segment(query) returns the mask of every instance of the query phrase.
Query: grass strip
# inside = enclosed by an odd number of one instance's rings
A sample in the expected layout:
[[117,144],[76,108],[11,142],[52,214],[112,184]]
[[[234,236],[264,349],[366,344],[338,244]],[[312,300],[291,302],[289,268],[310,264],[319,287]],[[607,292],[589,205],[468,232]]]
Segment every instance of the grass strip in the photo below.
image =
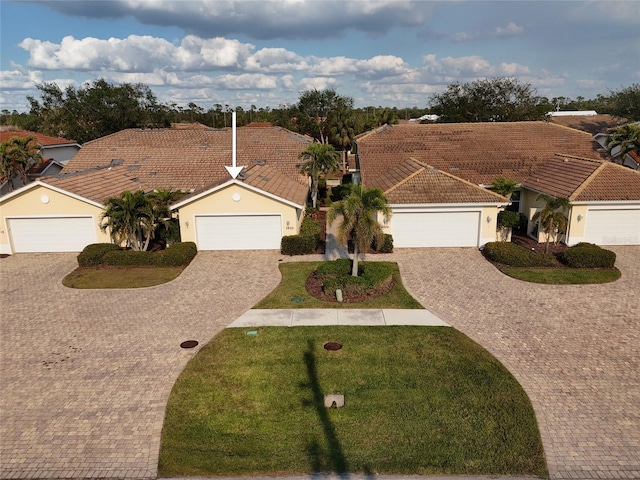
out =
[[[280,284],[266,297],[252,308],[260,309],[307,308],[356,308],[363,309],[386,308],[419,309],[425,308],[407,292],[402,283],[398,266],[392,262],[388,262],[392,268],[395,285],[388,293],[362,302],[354,303],[348,303],[328,302],[317,299],[309,294],[305,288],[305,284],[308,277],[322,262],[293,262],[289,263],[281,263],[279,267],[282,277]],[[304,301],[294,301],[291,299],[300,299]]]
[[[247,329],[226,329],[189,362],[174,386],[167,406],[159,462],[159,476],[285,474],[317,472],[443,475],[524,475],[547,476],[543,450],[534,414],[527,396],[512,375],[488,352],[455,329],[444,327],[332,327],[260,328],[257,335],[246,335]],[[345,407],[329,410],[323,406],[323,394],[345,394]],[[322,345],[329,340],[343,343],[341,351],[326,351]]]
[[184,267],[165,267],[147,266],[125,267],[99,266],[101,267],[79,267],[64,278],[62,282],[66,287],[81,289],[106,289],[129,288],[137,288],[154,286],[166,283],[178,277],[184,269]]
[[617,268],[609,269],[574,269],[564,268],[556,269],[542,268],[538,269],[532,268],[524,268],[506,267],[500,270],[508,276],[527,282],[545,284],[599,284],[612,282],[617,280],[621,277],[621,273]]

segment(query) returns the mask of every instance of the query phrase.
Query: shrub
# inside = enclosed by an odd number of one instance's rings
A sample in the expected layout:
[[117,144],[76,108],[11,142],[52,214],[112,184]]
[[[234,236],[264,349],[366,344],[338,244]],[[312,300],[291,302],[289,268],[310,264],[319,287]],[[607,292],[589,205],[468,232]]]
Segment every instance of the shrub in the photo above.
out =
[[519,224],[520,220],[520,213],[506,210],[498,213],[497,218],[497,226],[504,228],[514,228]]
[[80,267],[93,266],[103,264],[103,259],[106,253],[120,250],[120,246],[109,243],[99,243],[97,244],[91,244],[86,246],[77,258],[78,264]]
[[568,248],[559,256],[561,261],[570,267],[575,268],[613,268],[615,263],[616,257],[615,252],[604,249],[594,244],[583,242]]
[[281,253],[287,255],[301,255],[314,253],[317,246],[317,237],[313,235],[292,235],[288,236],[283,236],[281,242]]
[[155,260],[155,256],[160,254],[145,251],[127,250],[119,250],[115,251],[111,251],[104,255],[103,259],[103,263],[107,265],[118,266],[141,266],[154,265]]
[[393,273],[393,269],[389,264],[378,262],[362,262],[358,265],[359,275],[356,277],[351,276],[352,261],[348,259],[338,259],[334,261],[322,263],[316,270],[316,274],[323,282],[323,289],[325,293],[332,294],[338,289],[342,289],[344,296],[351,296],[364,295],[370,290],[375,288],[391,280]]
[[166,249],[160,253],[156,254],[154,264],[157,266],[171,267],[186,266],[193,260],[197,253],[197,248],[195,242],[181,242],[172,244]]
[[281,253],[288,255],[298,255],[311,254],[315,252],[320,241],[321,226],[318,222],[307,216],[305,216],[300,227],[300,234],[296,235],[284,236],[281,241]]
[[393,253],[393,238],[391,234],[385,234],[384,239],[381,245],[377,245],[377,242],[374,240],[373,248],[375,252],[380,253]]
[[507,242],[489,242],[484,247],[482,252],[485,257],[490,260],[498,263],[515,267],[547,267],[556,265],[555,257],[551,254],[545,254],[533,252],[526,249],[513,243]]

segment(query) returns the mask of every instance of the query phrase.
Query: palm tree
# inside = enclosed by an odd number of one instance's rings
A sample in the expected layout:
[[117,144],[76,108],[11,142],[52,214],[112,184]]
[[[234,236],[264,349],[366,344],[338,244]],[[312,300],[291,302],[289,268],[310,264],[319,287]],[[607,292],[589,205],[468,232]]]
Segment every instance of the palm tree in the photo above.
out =
[[350,185],[347,195],[344,199],[331,205],[327,217],[330,225],[341,215],[342,221],[338,228],[337,240],[341,245],[346,246],[350,238],[353,242],[354,248],[354,258],[352,268],[352,276],[358,276],[358,262],[359,252],[366,251],[375,239],[381,245],[384,239],[384,233],[377,219],[378,214],[382,214],[386,222],[391,216],[392,212],[387,199],[382,190],[378,188],[365,188],[361,185]]
[[556,236],[556,241],[559,234],[564,233],[568,224],[568,218],[566,214],[570,206],[569,200],[565,198],[558,198],[544,194],[540,194],[536,197],[536,201],[542,201],[546,204],[542,209],[535,213],[532,219],[539,222],[546,237],[545,253],[548,253],[549,246],[551,235]]
[[327,144],[311,143],[307,149],[299,154],[299,158],[303,158],[307,159],[301,165],[300,172],[308,175],[311,179],[311,184],[312,202],[313,208],[316,208],[319,179],[320,175],[335,171],[339,169],[339,154],[333,146]]
[[640,124],[627,124],[614,129],[607,145],[607,151],[611,156],[614,149],[619,149],[615,156],[624,159],[625,155],[633,151],[640,152]]
[[490,189],[495,192],[509,199],[510,199],[512,194],[514,193],[517,188],[518,183],[516,181],[502,177],[498,177],[494,179],[490,185]]
[[351,112],[344,109],[336,113],[336,117],[332,125],[330,130],[332,142],[342,148],[342,167],[343,173],[346,169],[347,155],[348,148],[351,146],[355,133],[355,118]]
[[28,182],[27,172],[32,166],[36,166],[42,164],[41,146],[34,136],[20,137],[15,136],[0,145],[0,174],[6,177],[9,184],[9,189],[13,191],[13,178],[17,174],[22,185],[26,185]]
[[108,198],[105,202],[105,207],[102,217],[101,229],[104,231],[109,230],[111,237],[116,244],[125,243],[126,247],[136,250],[146,250],[153,234],[155,226],[153,210],[153,206],[150,199],[139,189],[134,193],[127,191],[123,192],[119,197]]
[[169,242],[180,241],[173,237],[179,237],[179,227],[177,227],[178,221],[172,217],[170,206],[175,201],[184,196],[183,192],[176,190],[170,190],[162,188],[158,188],[147,195],[152,204],[154,225],[155,225],[154,231],[158,234],[159,238]]

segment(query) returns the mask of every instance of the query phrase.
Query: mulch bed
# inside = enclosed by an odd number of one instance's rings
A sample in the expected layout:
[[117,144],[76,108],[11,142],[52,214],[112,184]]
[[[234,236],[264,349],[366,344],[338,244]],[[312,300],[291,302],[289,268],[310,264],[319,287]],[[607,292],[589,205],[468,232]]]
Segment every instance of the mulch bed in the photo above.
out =
[[317,254],[324,254],[326,246],[326,220],[327,212],[324,210],[319,210],[312,214],[307,214],[311,219],[319,223],[320,227],[320,239],[319,244],[315,252]]
[[[356,296],[351,296],[343,295],[343,303],[357,303],[381,296],[389,292],[395,286],[395,280],[392,275],[388,281],[384,282],[376,288],[369,291],[364,295]],[[334,294],[326,294],[323,290],[323,281],[317,277],[315,272],[312,272],[307,279],[305,286],[308,293],[319,300],[337,303],[337,300]]]
[[[511,242],[530,250],[535,251],[539,253],[545,253],[546,243],[539,243],[534,239],[526,235],[518,234],[513,233]],[[549,245],[548,253],[555,255],[563,252],[567,249],[567,245],[559,242],[556,246],[552,241]]]

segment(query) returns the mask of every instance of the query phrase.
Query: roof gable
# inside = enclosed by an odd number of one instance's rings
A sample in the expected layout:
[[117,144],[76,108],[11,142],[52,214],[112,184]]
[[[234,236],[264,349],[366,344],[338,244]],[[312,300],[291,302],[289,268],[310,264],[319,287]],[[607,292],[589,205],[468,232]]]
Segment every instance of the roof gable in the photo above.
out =
[[55,137],[39,133],[21,130],[12,131],[6,130],[8,131],[0,131],[0,142],[5,142],[14,137],[25,138],[30,136],[35,138],[39,144],[46,148],[47,147],[52,147],[68,145],[80,146],[74,141],[59,137]]
[[602,166],[578,189],[570,199],[577,202],[584,201],[636,201],[640,199],[640,172],[613,163],[603,162]]
[[12,198],[20,195],[23,193],[33,189],[42,188],[48,189],[92,205],[102,209],[104,203],[95,201],[59,187],[40,180],[36,180],[1,197],[0,198],[0,204],[8,201]]

